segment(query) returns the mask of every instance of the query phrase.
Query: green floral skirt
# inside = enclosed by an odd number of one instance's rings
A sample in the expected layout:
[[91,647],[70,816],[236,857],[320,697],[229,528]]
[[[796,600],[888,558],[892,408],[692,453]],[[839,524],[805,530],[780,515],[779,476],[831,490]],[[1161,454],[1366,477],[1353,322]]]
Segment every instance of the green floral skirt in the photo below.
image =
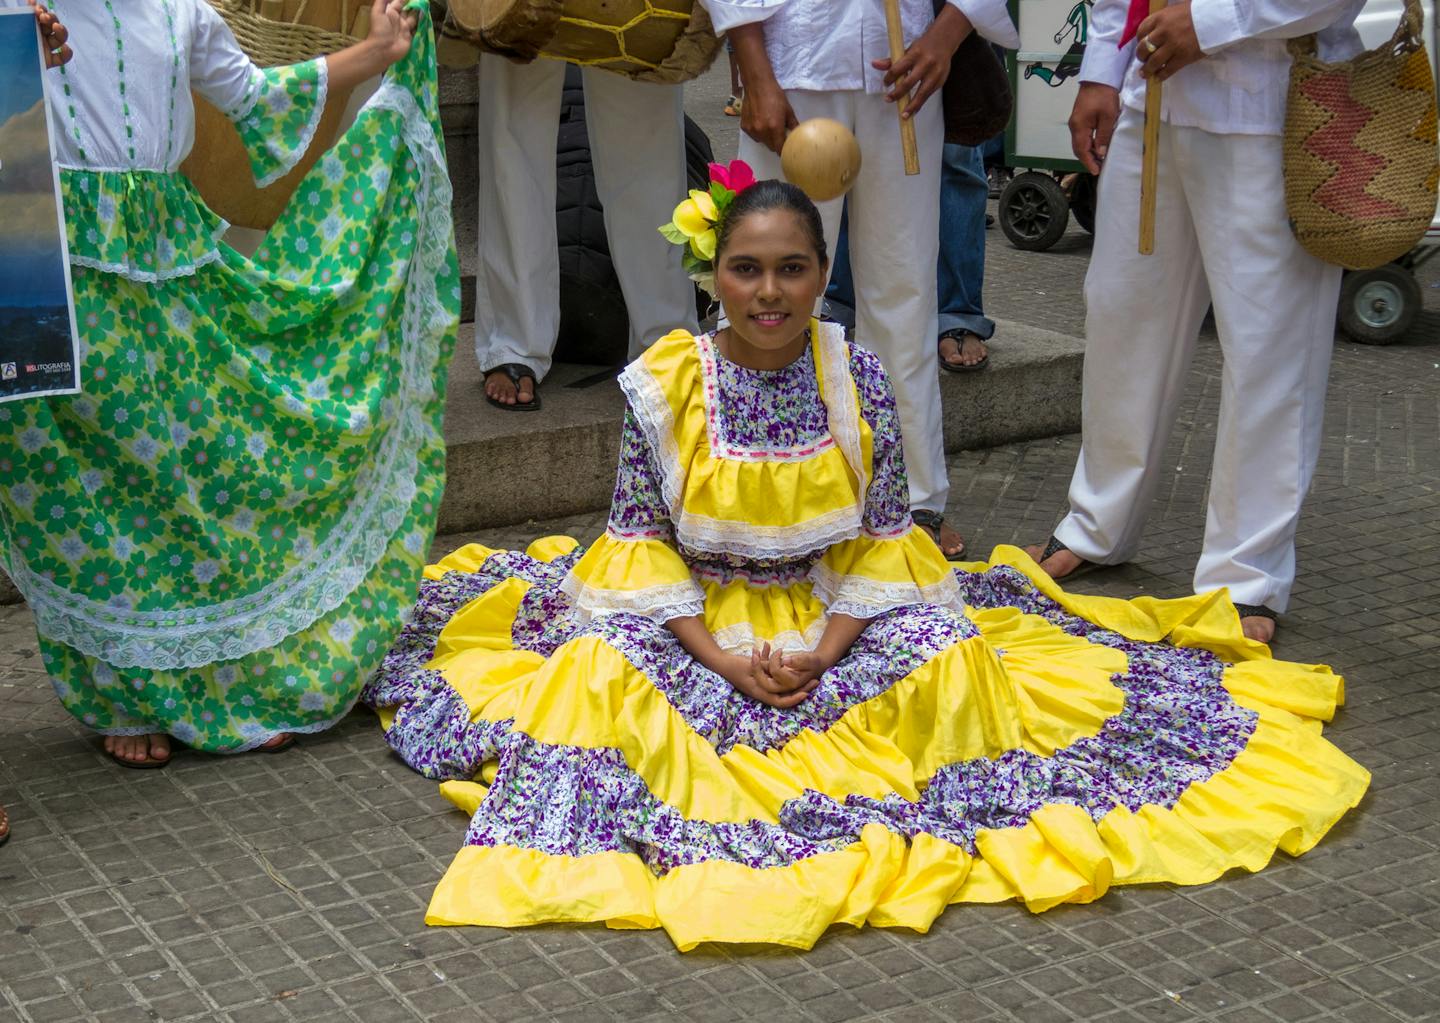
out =
[[[106,735],[164,732],[202,750],[238,753],[280,733],[324,730],[347,711],[404,622],[432,536],[444,481],[444,375],[458,317],[458,276],[430,58],[420,52],[395,69],[345,137],[315,166],[253,260],[220,245],[184,273],[155,281],[76,264],[73,279],[82,343],[83,394],[0,405],[0,514],[6,567],[34,611],[45,665],[67,710]],[[117,196],[98,175],[84,191],[96,205],[70,215],[110,223],[143,220],[146,187],[165,192],[169,212],[184,185],[156,174],[150,185],[132,175]],[[198,205],[190,212],[190,235],[211,216]]]

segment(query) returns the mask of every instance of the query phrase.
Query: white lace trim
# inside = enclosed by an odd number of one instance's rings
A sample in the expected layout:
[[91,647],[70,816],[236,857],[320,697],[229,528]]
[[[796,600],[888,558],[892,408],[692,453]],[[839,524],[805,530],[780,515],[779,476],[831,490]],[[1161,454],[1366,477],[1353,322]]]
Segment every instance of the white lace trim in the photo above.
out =
[[772,647],[789,653],[808,652],[817,649],[828,623],[828,616],[822,616],[801,632],[796,630],[788,630],[771,637],[757,636],[752,623],[744,622],[722,628],[713,634],[718,645],[726,652],[747,655],[762,642],[769,642]]
[[870,466],[863,456],[860,428],[860,413],[856,388],[849,369],[849,353],[842,326],[834,323],[819,323],[815,340],[822,380],[822,399],[826,405],[831,432],[842,454],[858,479],[856,510],[857,517],[862,515],[870,478]]
[[132,265],[99,260],[90,257],[71,255],[69,262],[74,265],[121,277],[142,284],[155,284],[183,277],[195,275],[200,269],[221,259],[221,253],[218,248],[209,251],[199,258],[163,271],[147,271],[135,269]]
[[684,471],[680,461],[673,414],[660,384],[642,358],[633,362],[619,375],[618,381],[633,411],[649,446],[659,462],[662,496],[673,517],[682,508]]
[[[316,100],[310,118],[302,132],[296,145],[279,157],[273,147],[267,144],[267,149],[279,164],[276,169],[255,181],[258,188],[265,188],[282,178],[302,160],[310,148],[324,113],[328,97],[328,60],[324,57],[314,59],[317,66]],[[263,98],[263,90],[248,109],[252,110]]]
[[683,511],[672,519],[677,542],[690,550],[712,554],[732,554],[761,560],[804,557],[860,535],[861,514],[855,507],[844,507],[798,524],[779,526],[761,526],[750,522],[716,519]]
[[144,612],[115,608],[66,589],[29,570],[10,543],[2,546],[0,559],[34,612],[38,630],[48,637],[115,666],[168,670],[192,668],[246,656],[302,631],[343,603],[376,565],[411,509],[422,448],[440,436],[421,408],[434,398],[433,373],[452,318],[436,287],[452,246],[451,188],[441,147],[428,119],[413,96],[388,77],[361,113],[387,111],[395,114],[400,135],[421,168],[416,193],[419,235],[415,257],[408,268],[401,326],[400,379],[396,396],[382,405],[382,419],[390,428],[367,474],[356,481],[357,498],[312,555],[255,593],[219,604]]
[[673,618],[704,615],[704,592],[694,580],[648,587],[636,590],[618,590],[593,587],[582,581],[572,569],[561,583],[561,590],[572,599],[578,617],[583,623],[608,614],[624,613],[637,614],[662,624]]
[[[764,527],[748,522],[712,518],[687,511],[684,502],[685,470],[676,441],[674,416],[660,384],[643,360],[634,361],[618,379],[660,468],[662,496],[669,510],[677,542],[690,550],[714,554],[733,554],[760,559],[788,558],[809,555],[860,534],[869,475],[860,444],[858,397],[851,375],[843,328],[836,324],[819,324],[813,336],[821,380],[821,396],[826,406],[832,437],[859,481],[856,503],[794,525]],[[703,346],[703,339],[695,338],[696,346]]]
[[910,582],[884,582],[861,576],[839,574],[821,562],[812,568],[809,576],[814,596],[825,604],[830,614],[843,614],[859,618],[870,618],[905,607],[921,604],[932,604],[963,613],[959,584],[953,572],[949,572],[938,582],[923,586]]

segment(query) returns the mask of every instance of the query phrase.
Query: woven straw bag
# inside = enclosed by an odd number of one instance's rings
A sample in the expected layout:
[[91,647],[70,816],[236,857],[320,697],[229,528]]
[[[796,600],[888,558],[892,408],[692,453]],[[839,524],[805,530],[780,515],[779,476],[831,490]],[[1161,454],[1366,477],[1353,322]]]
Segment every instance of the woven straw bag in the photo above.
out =
[[1434,82],[1422,38],[1423,14],[1419,0],[1407,0],[1401,22],[1389,43],[1344,62],[1329,63],[1318,60],[1314,35],[1289,41],[1292,62],[1284,143],[1284,172],[1288,213],[1294,234],[1302,246],[1318,258],[1354,270],[1372,268],[1390,262],[1413,248],[1430,224],[1435,211],[1440,165],[1437,161],[1437,108]]

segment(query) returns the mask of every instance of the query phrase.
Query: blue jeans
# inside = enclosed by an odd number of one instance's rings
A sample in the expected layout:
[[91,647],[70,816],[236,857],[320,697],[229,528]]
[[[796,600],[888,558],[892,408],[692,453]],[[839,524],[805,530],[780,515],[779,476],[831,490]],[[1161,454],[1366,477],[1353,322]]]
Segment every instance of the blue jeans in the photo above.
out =
[[[984,316],[982,302],[985,250],[985,221],[988,185],[983,164],[983,147],[944,145],[940,208],[940,259],[936,270],[940,334],[948,330],[967,330],[988,341],[994,334],[995,323]],[[838,320],[853,322],[854,286],[848,255],[848,223],[843,217],[826,297]]]

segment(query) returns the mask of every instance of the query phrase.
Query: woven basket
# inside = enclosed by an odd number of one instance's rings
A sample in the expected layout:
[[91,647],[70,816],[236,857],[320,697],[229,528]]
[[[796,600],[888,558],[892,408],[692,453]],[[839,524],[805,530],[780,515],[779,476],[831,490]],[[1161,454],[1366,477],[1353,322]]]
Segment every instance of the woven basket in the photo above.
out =
[[[233,225],[260,230],[268,229],[283,211],[304,175],[335,140],[350,93],[332,90],[309,152],[289,174],[263,189],[257,187],[247,172],[236,173],[237,168],[249,169],[249,157],[231,121],[196,93],[194,97],[196,114],[195,145],[180,169],[190,177],[209,207]],[[368,25],[369,3],[365,0],[208,0],[230,27],[242,49],[261,67],[294,64],[343,49],[357,41],[349,32]]]
[[368,5],[358,0],[333,0],[325,4],[301,0],[208,0],[231,28],[241,47],[257,65],[267,67],[300,63],[322,54],[332,53],[356,43],[356,39],[348,33],[360,9],[368,10]]
[[1303,247],[1322,260],[1354,270],[1378,267],[1409,252],[1423,235],[1434,217],[1440,170],[1437,154],[1437,111],[1435,86],[1422,38],[1423,16],[1419,0],[1407,0],[1401,23],[1389,43],[1344,62],[1329,63],[1318,60],[1314,35],[1290,41],[1292,59],[1284,147],[1284,171],[1288,214],[1294,234]]

